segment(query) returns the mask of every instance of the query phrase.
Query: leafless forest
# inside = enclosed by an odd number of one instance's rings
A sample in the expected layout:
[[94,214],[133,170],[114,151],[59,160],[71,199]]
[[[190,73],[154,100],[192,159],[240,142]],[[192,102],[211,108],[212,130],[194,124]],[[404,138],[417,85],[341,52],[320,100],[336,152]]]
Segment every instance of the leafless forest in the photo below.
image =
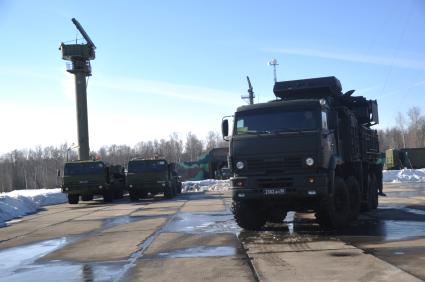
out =
[[[58,187],[59,181],[57,174],[57,169],[62,169],[64,161],[77,159],[76,151],[68,144],[63,144],[58,147],[51,146],[43,148],[39,146],[34,149],[14,150],[0,157],[0,192],[5,192],[17,189],[33,189]],[[156,155],[161,156],[172,162],[193,161],[203,154],[215,147],[227,146],[229,144],[224,142],[219,133],[210,131],[205,139],[200,139],[195,135],[189,132],[183,141],[176,132],[171,134],[167,140],[163,139],[137,143],[133,148],[127,145],[116,145],[104,146],[96,152],[91,152],[92,157],[98,156],[109,163],[125,165],[131,158],[138,157],[151,158]],[[378,131],[380,138],[381,151],[391,148],[407,148],[425,147],[425,118],[418,107],[413,107],[406,114],[398,113],[395,119],[396,126]]]

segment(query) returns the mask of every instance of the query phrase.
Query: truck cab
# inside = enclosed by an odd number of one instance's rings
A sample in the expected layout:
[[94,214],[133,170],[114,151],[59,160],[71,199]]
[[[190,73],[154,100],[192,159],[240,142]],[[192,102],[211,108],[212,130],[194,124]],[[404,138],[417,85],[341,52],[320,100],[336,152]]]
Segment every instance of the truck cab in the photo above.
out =
[[62,181],[62,191],[68,195],[68,202],[71,204],[77,204],[79,201],[80,195],[83,201],[92,200],[94,195],[102,195],[105,202],[111,202],[114,197],[119,197],[123,193],[125,177],[121,166],[112,166],[113,168],[111,172],[111,166],[102,161],[96,160],[89,160],[85,161],[75,161],[65,163]]
[[129,160],[127,171],[127,188],[129,192],[130,198],[133,201],[146,197],[149,195],[153,196],[157,194],[164,193],[164,198],[173,198],[178,192],[178,184],[177,180],[172,173],[171,166],[165,159],[137,159]]

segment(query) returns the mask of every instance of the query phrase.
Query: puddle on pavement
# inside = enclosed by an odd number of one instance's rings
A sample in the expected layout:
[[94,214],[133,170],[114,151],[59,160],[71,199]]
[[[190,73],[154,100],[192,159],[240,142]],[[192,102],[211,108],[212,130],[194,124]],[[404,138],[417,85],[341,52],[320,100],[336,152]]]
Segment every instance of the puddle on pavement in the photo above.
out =
[[[106,218],[103,222],[103,226],[99,229],[102,231],[113,227],[119,225],[126,224],[138,221],[145,219],[152,218],[161,217],[159,216],[134,216],[125,215],[121,216],[118,216],[110,218]],[[96,231],[99,232],[99,230]]]
[[187,213],[181,212],[176,215],[164,228],[163,232],[172,232],[195,233],[195,234],[202,233],[232,233],[236,234],[240,232],[240,228],[233,219],[233,215],[229,213]]
[[388,196],[386,197],[411,197],[424,196],[425,194],[425,190],[418,190],[414,191],[389,191],[384,193]]
[[36,276],[37,280],[50,281],[110,281],[122,272],[122,268],[128,262],[98,263],[94,263],[86,264],[61,261],[39,261],[40,258],[67,245],[89,236],[94,235],[118,225],[126,224],[148,218],[152,218],[149,216],[130,216],[126,215],[105,219],[101,228],[90,232],[78,235],[58,238],[0,250],[0,281],[33,281]]
[[52,262],[39,264],[33,264],[23,267],[12,273],[7,274],[7,277],[0,276],[0,281],[16,282],[48,281],[60,281],[64,282],[71,281],[113,281],[116,276],[121,271],[123,263],[103,263],[99,264],[95,263],[89,264],[76,264],[59,261]]
[[425,237],[425,221],[413,221],[391,220],[365,220],[361,221],[343,231],[341,235],[350,240],[350,238],[355,241],[357,237],[369,236],[374,237],[378,240],[390,241],[397,240],[401,240],[410,238],[415,237]]
[[237,254],[237,248],[230,246],[220,246],[212,247],[202,246],[200,247],[196,247],[184,249],[177,250],[170,252],[163,252],[158,254],[159,257],[168,258],[180,258],[201,257],[210,257],[229,256],[233,256]]

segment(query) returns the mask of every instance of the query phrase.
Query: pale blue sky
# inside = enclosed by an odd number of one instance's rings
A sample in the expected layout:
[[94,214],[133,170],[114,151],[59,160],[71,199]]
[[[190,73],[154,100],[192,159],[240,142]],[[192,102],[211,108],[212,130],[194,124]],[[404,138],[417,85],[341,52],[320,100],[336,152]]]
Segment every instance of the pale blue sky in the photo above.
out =
[[419,106],[425,115],[425,0],[349,1],[112,1],[16,1],[0,0],[1,63],[0,68],[0,154],[16,149],[76,142],[75,106],[73,94],[73,76],[65,71],[65,64],[58,49],[61,42],[75,39],[76,30],[70,18],[77,18],[97,45],[96,58],[92,63],[93,73],[88,86],[90,145],[93,150],[111,143],[134,145],[138,141],[165,138],[173,131],[180,133],[182,137],[190,130],[203,139],[209,130],[220,131],[221,116],[233,113],[235,108],[244,103],[239,97],[246,94],[246,75],[250,76],[258,102],[264,102],[274,98],[272,69],[265,63],[274,57],[281,63],[277,71],[279,80],[334,75],[340,79],[344,90],[357,89],[357,94],[378,100],[380,108],[381,128],[394,125],[394,118],[398,111],[404,113],[412,106]]

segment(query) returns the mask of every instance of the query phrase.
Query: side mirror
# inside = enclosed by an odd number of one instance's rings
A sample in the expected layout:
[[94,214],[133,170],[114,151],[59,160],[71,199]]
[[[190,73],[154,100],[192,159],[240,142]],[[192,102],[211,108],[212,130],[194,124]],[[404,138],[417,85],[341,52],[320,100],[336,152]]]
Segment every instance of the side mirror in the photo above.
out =
[[227,137],[229,133],[229,124],[227,119],[223,119],[225,120],[222,120],[222,124],[221,126],[223,139],[226,140],[225,137]]

